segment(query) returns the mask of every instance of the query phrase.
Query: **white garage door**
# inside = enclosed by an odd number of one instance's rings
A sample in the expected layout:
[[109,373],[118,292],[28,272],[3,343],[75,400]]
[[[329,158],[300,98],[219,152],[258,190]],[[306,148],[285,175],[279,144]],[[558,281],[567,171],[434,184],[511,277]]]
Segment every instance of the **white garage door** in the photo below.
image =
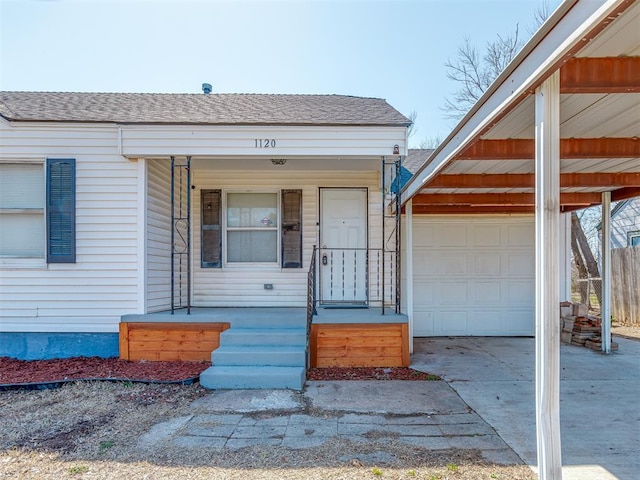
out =
[[486,336],[534,336],[535,324],[534,310],[535,298],[535,230],[534,217],[443,217],[423,216],[414,216],[413,236],[414,292],[414,336],[456,336],[463,335]]

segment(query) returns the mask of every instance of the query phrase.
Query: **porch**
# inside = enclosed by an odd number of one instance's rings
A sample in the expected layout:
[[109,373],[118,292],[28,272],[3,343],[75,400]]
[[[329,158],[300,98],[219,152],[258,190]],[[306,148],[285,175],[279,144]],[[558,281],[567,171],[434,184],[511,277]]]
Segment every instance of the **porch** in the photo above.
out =
[[155,361],[164,360],[211,361],[214,365],[201,375],[201,383],[208,388],[302,388],[307,367],[388,367],[409,365],[408,317],[387,308],[318,308],[309,325],[307,321],[307,308],[294,307],[214,308],[192,307],[189,313],[184,309],[145,314],[122,315],[120,326],[120,354],[122,359]]

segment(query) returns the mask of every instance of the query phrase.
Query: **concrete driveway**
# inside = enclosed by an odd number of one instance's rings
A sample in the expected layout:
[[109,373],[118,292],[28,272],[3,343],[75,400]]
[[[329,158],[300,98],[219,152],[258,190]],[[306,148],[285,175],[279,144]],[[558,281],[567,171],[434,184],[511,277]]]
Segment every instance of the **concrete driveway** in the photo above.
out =
[[[630,480],[640,478],[640,342],[614,337],[620,350],[607,356],[583,347],[561,345],[561,430],[563,473],[563,479]],[[535,466],[537,462],[535,418],[535,354],[533,338],[444,337],[416,339],[411,364],[413,368],[441,375],[469,406],[497,431],[500,436],[528,465]]]

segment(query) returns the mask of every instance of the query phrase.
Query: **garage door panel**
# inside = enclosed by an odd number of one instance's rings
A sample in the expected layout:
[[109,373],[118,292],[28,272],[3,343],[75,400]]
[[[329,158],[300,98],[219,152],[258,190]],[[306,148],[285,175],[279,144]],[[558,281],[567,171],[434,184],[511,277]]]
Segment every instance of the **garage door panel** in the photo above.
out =
[[474,285],[474,291],[473,300],[474,304],[479,305],[488,304],[493,305],[497,305],[501,304],[502,296],[502,286],[500,282],[495,281],[491,282],[476,282]]
[[468,233],[466,225],[446,225],[437,230],[437,246],[452,248],[453,247],[464,247],[468,246]]
[[414,279],[414,297],[417,301],[413,302],[416,308],[421,306],[433,304],[435,296],[434,293],[436,286],[436,284],[425,279]]
[[535,226],[532,220],[529,224],[509,225],[507,227],[508,237],[508,244],[513,247],[520,246],[531,247],[535,247]]
[[528,281],[511,281],[506,285],[508,290],[507,298],[509,305],[522,306],[527,306],[531,305],[533,299],[535,299],[535,286],[534,282]]
[[494,252],[482,252],[477,255],[468,255],[474,266],[473,274],[477,276],[482,275],[495,276],[500,274],[502,267],[501,254]]
[[506,262],[507,268],[506,273],[511,276],[519,276],[530,277],[531,273],[535,268],[535,259],[530,252],[515,252],[506,254]]
[[505,328],[508,328],[511,333],[510,335],[519,336],[530,336],[534,334],[535,316],[534,312],[529,309],[522,310],[514,309],[507,309],[503,313]]
[[457,311],[443,311],[436,319],[436,326],[443,330],[448,330],[450,335],[456,336],[459,335],[466,335],[468,330],[467,319],[467,311],[455,310]]
[[[447,218],[414,216],[414,303],[413,330],[415,336],[484,335],[534,335],[535,272],[534,229],[534,217],[455,217]],[[419,232],[428,232],[425,244]]]
[[496,229],[495,226],[483,225],[479,225],[472,228],[472,235],[473,241],[471,247],[500,247],[501,241],[501,229]]
[[468,291],[469,285],[464,282],[447,282],[439,284],[440,288],[440,303],[443,305],[458,305],[462,306],[467,304],[469,301]]
[[495,310],[485,311],[480,310],[475,312],[473,321],[477,323],[475,335],[484,335],[489,336],[494,335],[498,335],[502,328],[502,319],[501,312]]

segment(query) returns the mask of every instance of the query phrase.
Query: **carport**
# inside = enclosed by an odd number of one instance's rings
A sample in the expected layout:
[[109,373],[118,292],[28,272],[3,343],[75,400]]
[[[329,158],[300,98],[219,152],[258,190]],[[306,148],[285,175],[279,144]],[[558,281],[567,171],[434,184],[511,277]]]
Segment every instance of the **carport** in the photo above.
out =
[[[537,454],[540,479],[562,478],[559,421],[559,361],[560,345],[558,321],[559,301],[569,299],[567,276],[568,255],[563,255],[567,229],[565,213],[598,204],[603,208],[603,245],[608,246],[610,202],[640,196],[640,11],[640,3],[634,0],[591,1],[587,0],[568,0],[563,2],[447,138],[429,157],[402,191],[406,227],[405,244],[406,303],[411,326],[414,320],[414,286],[414,266],[418,253],[414,248],[416,219],[422,215],[447,216],[512,216],[533,215],[535,221],[534,243],[536,402]],[[609,318],[610,278],[609,248],[605,247],[603,253],[603,318]],[[603,352],[610,352],[609,322],[603,322]]]

